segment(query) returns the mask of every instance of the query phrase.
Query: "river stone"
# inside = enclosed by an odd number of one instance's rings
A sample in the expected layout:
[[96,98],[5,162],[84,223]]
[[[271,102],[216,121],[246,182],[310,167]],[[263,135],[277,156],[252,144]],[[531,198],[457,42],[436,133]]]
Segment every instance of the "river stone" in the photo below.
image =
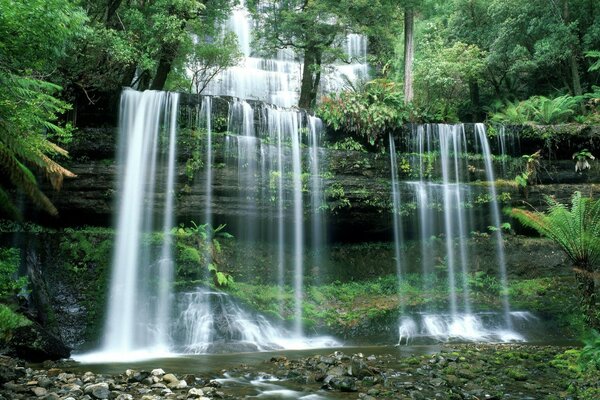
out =
[[45,377],[41,377],[38,382],[38,386],[44,387],[45,388],[49,388],[51,385],[52,387],[53,381],[50,379]]
[[141,382],[146,379],[150,376],[150,373],[147,371],[132,371],[130,378],[130,380],[132,380],[136,382]]
[[184,380],[180,380],[175,387],[175,389],[184,389],[188,387],[188,385],[186,381]]
[[443,379],[439,378],[433,378],[432,380],[431,378],[430,384],[436,387],[442,386],[445,383]]
[[109,385],[105,382],[101,382],[101,383],[94,384],[87,386],[84,390],[86,394],[91,394],[94,398],[99,399],[108,399],[110,395]]
[[327,375],[333,376],[337,377],[345,375],[346,371],[346,369],[340,366],[336,366],[336,367],[331,368],[327,371]]
[[163,383],[158,382],[160,383],[155,383],[150,386],[152,388],[162,389],[166,389],[168,387]]
[[193,388],[189,390],[188,393],[187,397],[190,398],[196,398],[204,396],[204,394],[203,390],[197,388]]
[[165,371],[163,369],[157,368],[159,369],[154,369],[151,371],[151,375],[159,377],[161,377],[165,375]]
[[48,390],[42,387],[35,387],[30,390],[38,397],[41,397],[46,395]]
[[133,400],[133,396],[131,394],[127,394],[121,393],[123,394],[119,394],[115,399],[116,400]]
[[165,374],[162,378],[164,382],[171,383],[177,382],[179,381],[177,377],[173,374],[169,373],[170,374]]
[[56,393],[52,392],[53,393],[48,393],[47,395],[42,398],[42,400],[60,400],[60,396]]
[[372,373],[369,368],[366,362],[362,358],[354,357],[353,356],[350,366],[348,370],[348,374],[355,377],[359,379],[363,379],[364,377],[372,375]]
[[196,380],[196,376],[192,374],[185,374],[182,379],[189,385],[191,385],[195,384]]
[[47,376],[50,377],[55,377],[59,375],[63,372],[61,369],[57,368],[50,368],[46,373]]
[[343,392],[357,392],[356,382],[356,378],[350,377],[343,377],[339,378],[335,377],[330,382],[332,387]]
[[460,377],[471,380],[475,378],[476,376],[471,370],[465,369],[460,369],[457,371],[457,375]]
[[0,384],[11,381],[16,381],[16,380],[25,376],[25,371],[21,369],[17,369],[11,366],[4,365],[0,365]]

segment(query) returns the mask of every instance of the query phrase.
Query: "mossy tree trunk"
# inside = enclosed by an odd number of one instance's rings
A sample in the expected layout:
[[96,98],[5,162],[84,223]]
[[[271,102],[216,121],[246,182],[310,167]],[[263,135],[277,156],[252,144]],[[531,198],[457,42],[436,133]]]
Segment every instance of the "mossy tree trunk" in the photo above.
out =
[[600,279],[599,273],[588,266],[576,267],[574,268],[579,288],[582,294],[582,306],[585,320],[588,326],[596,330],[600,330],[600,298],[598,295],[598,290],[600,286],[598,282]]

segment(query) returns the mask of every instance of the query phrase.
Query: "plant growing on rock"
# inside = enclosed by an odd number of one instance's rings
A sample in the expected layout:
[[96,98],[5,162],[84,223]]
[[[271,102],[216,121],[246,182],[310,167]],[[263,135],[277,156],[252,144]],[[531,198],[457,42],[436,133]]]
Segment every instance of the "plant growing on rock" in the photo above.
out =
[[219,270],[219,264],[222,264],[221,256],[222,250],[219,238],[234,238],[228,233],[222,230],[227,226],[223,224],[214,229],[209,223],[198,225],[192,221],[192,227],[183,227],[175,228],[173,232],[177,240],[177,264],[178,262],[177,274],[181,277],[187,279],[200,279],[202,275],[201,271],[205,267],[211,276],[216,286],[226,286],[233,282],[233,277],[228,273]]
[[588,160],[592,161],[596,159],[588,149],[583,149],[573,154],[572,159],[576,160],[575,169],[576,172],[592,168]]
[[575,192],[572,198],[570,210],[564,205],[549,197],[546,198],[549,208],[547,213],[535,212],[513,208],[510,214],[524,225],[532,228],[557,243],[567,255],[573,264],[573,269],[578,279],[583,296],[582,301],[586,322],[593,328],[600,329],[600,309],[597,304],[598,298],[598,287],[597,283],[600,277],[600,271],[598,267],[600,260],[600,200],[583,197],[580,192]]
[[382,146],[387,133],[393,132],[398,129],[406,122],[411,119],[412,111],[412,106],[404,104],[403,94],[399,86],[394,82],[383,79],[369,81],[360,91],[346,91],[323,98],[317,113],[327,124],[337,131],[343,131],[355,138],[372,146]]
[[530,155],[523,155],[522,158],[525,163],[523,172],[522,172],[515,177],[515,181],[520,189],[523,193],[525,198],[529,197],[528,196],[528,185],[535,184],[538,171],[540,167],[539,157],[540,159],[541,150],[539,150],[534,153]]

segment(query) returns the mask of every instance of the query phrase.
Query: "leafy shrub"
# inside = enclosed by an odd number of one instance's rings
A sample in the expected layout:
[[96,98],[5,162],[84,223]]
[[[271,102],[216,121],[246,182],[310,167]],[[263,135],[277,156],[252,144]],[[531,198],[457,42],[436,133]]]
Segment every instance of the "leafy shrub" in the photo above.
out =
[[551,198],[547,198],[549,209],[546,214],[519,209],[513,209],[510,214],[526,226],[530,227],[557,243],[567,255],[574,265],[574,271],[579,281],[583,296],[582,300],[583,310],[587,323],[593,328],[598,328],[600,324],[600,312],[598,312],[596,304],[597,288],[596,282],[598,271],[596,267],[600,261],[600,200],[582,197],[580,192],[576,192],[573,196],[570,210],[564,205]]
[[28,319],[12,310],[11,308],[3,304],[0,304],[0,340],[6,340],[10,335],[13,330],[20,327],[29,325],[31,323]]
[[584,97],[578,96],[563,95],[552,99],[544,96],[534,96],[521,102],[507,103],[504,109],[493,114],[491,119],[496,122],[512,124],[516,124],[535,123],[544,125],[548,125],[564,123],[571,121],[575,114],[575,110],[581,103]]
[[178,277],[188,280],[197,280],[203,277],[203,271],[207,271],[212,277],[216,286],[226,286],[233,283],[233,278],[229,273],[221,271],[218,267],[223,264],[221,255],[222,251],[219,238],[232,238],[233,236],[223,230],[226,225],[220,225],[215,229],[209,224],[204,224],[198,225],[192,221],[192,227],[186,227],[182,226],[173,229],[173,233],[176,239],[177,257],[177,273]]
[[21,291],[27,286],[27,278],[23,277],[15,278],[20,260],[19,249],[13,248],[0,249],[0,299],[5,302],[9,300]]
[[412,118],[413,111],[412,106],[404,104],[403,93],[396,83],[388,80],[381,79],[368,82],[361,91],[347,91],[324,97],[317,111],[320,118],[335,130],[346,132],[355,138],[366,142],[372,146],[383,144],[383,140],[387,134],[396,130]]
[[579,360],[580,365],[583,370],[594,368],[600,372],[600,334],[597,330],[592,330],[589,334],[584,340],[585,345],[581,352]]

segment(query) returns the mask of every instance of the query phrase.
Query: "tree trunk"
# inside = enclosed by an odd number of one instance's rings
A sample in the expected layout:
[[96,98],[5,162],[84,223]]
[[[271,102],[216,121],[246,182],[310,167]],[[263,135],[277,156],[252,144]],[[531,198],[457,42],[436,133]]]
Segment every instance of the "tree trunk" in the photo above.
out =
[[151,90],[163,90],[165,84],[169,73],[171,71],[173,59],[174,57],[167,53],[168,52],[163,52],[160,59],[154,78],[150,87]]
[[[577,59],[577,51],[575,45],[571,49],[571,53],[569,59],[569,65],[571,74],[573,93],[575,96],[579,96],[583,94],[580,80],[578,60]],[[563,7],[563,22],[565,25],[569,23],[570,15],[569,8],[569,4],[568,0],[564,0]]]
[[593,329],[600,330],[600,304],[597,291],[596,279],[594,273],[589,271],[586,269],[581,269],[575,268],[575,271],[579,287],[582,293],[582,299],[581,299],[584,317],[587,325]]
[[318,92],[318,89],[320,84],[321,74],[322,54],[322,50],[317,50],[315,56],[315,63],[313,64],[316,68],[312,87],[311,92],[311,106],[315,104]]
[[300,96],[298,104],[299,107],[305,109],[309,109],[314,101],[313,95],[316,96],[316,92],[314,89],[315,80],[313,78],[312,70],[316,60],[316,56],[317,50],[313,47],[308,47],[304,53],[304,59],[302,76]]
[[469,82],[469,88],[471,101],[472,111],[472,122],[476,122],[479,120],[481,108],[480,104],[480,100],[479,87],[478,83],[475,79]]
[[414,48],[414,37],[413,33],[414,27],[414,9],[410,8],[405,9],[404,16],[404,99],[405,103],[411,102],[414,96],[413,91],[413,70]]

